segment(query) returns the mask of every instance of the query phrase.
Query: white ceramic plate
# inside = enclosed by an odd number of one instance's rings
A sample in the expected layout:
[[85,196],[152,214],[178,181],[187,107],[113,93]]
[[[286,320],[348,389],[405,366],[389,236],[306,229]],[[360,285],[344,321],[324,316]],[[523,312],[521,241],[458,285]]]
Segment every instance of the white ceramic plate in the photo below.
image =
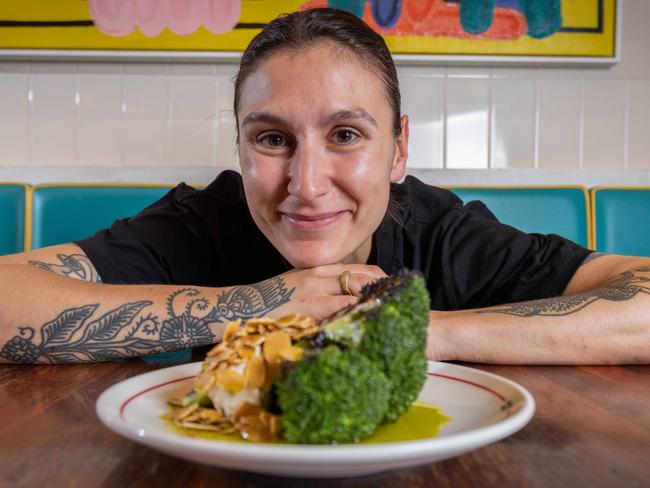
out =
[[337,446],[272,444],[218,441],[186,436],[174,431],[160,417],[168,411],[167,399],[182,395],[191,389],[191,379],[200,370],[200,362],[153,371],[125,380],[107,389],[99,398],[96,405],[97,414],[105,425],[120,435],[171,455],[201,463],[232,469],[284,476],[321,478],[364,475],[399,468],[429,463],[453,457],[507,437],[525,426],[532,417],[535,409],[534,399],[527,390],[514,382],[493,374],[457,365],[434,362],[428,363],[428,376],[419,398],[421,402],[439,407],[452,420],[441,428],[438,435],[429,439],[378,444],[342,445]]

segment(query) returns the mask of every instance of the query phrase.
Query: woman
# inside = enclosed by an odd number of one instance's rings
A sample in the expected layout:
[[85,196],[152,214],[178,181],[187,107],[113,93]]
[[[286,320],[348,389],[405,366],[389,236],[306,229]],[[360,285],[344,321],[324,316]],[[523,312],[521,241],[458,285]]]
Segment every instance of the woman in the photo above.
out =
[[556,236],[527,235],[499,223],[483,205],[477,202],[464,206],[452,193],[427,186],[410,176],[401,184],[407,158],[408,118],[401,115],[396,70],[383,39],[354,16],[341,11],[320,9],[283,16],[270,24],[246,48],[236,81],[234,108],[237,121],[241,178],[236,172],[223,172],[206,190],[198,191],[182,184],[152,206],[83,241],[0,258],[1,315],[0,320],[0,361],[33,363],[103,361],[216,343],[230,319],[298,312],[321,318],[355,301],[363,284],[404,267],[422,270],[431,295],[428,358],[513,363],[600,363],[647,362],[650,358],[650,328],[647,317],[650,259],[589,254],[587,250]]

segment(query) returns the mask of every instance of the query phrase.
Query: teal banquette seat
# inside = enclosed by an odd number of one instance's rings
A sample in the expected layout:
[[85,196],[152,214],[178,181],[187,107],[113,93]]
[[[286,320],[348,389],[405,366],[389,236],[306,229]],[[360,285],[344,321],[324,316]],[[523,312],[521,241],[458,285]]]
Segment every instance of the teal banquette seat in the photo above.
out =
[[0,186],[0,255],[12,254],[23,251],[24,247],[26,205],[27,197],[27,185],[16,183],[2,183]]
[[35,187],[33,193],[32,241],[30,246],[34,249],[69,242],[90,236],[100,229],[108,227],[116,220],[134,215],[161,197],[169,190],[171,186],[101,185],[44,185]]
[[476,200],[482,201],[495,215],[502,222],[529,233],[557,234],[586,247],[590,246],[590,225],[588,195],[587,189],[583,187],[552,187],[447,187],[466,203]]
[[596,187],[592,191],[594,247],[597,251],[618,254],[638,256],[650,256],[650,187],[639,188]]

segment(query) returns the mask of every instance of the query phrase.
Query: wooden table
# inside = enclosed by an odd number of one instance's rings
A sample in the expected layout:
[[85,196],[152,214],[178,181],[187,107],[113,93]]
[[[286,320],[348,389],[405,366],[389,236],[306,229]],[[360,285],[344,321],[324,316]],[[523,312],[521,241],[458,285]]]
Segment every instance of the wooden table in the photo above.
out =
[[311,480],[278,478],[218,469],[176,459],[149,449],[118,436],[103,426],[95,415],[95,402],[101,391],[115,383],[153,368],[139,363],[68,366],[0,366],[0,487],[35,486],[123,487],[127,486],[240,487],[271,486],[312,487],[448,487],[471,486],[581,487],[650,486],[650,366],[608,367],[520,367],[472,365],[519,382],[534,395],[538,411],[528,426],[509,438],[460,457],[430,465],[367,477],[335,480]]

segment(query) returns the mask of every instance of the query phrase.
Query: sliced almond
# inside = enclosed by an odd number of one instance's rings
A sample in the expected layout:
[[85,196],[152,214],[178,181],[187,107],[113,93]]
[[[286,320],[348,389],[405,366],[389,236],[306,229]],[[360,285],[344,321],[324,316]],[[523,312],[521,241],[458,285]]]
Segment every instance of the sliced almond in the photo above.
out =
[[223,341],[227,342],[228,341],[229,341],[240,327],[241,325],[241,321],[239,318],[238,320],[232,321],[230,322],[224,331],[223,337]]
[[245,345],[237,351],[238,354],[240,358],[245,359],[249,359],[254,356],[255,356],[255,348],[249,345]]
[[219,369],[216,374],[216,384],[222,387],[230,393],[236,393],[242,390],[245,386],[245,379],[243,375],[231,369]]
[[186,418],[199,408],[199,406],[197,403],[193,403],[177,411],[175,415],[174,416],[175,420],[182,420]]
[[207,421],[211,423],[215,423],[222,420],[223,417],[220,411],[214,409],[202,408],[199,413],[199,418],[202,420]]
[[229,346],[226,342],[222,341],[216,345],[207,353],[207,357],[211,357],[216,355],[220,352],[224,350]]
[[255,388],[260,388],[264,385],[266,377],[266,368],[264,360],[258,356],[252,356],[249,361],[247,367],[245,371],[245,377],[247,384]]
[[285,328],[283,327],[293,326],[299,322],[301,318],[300,314],[294,313],[296,314],[291,314],[283,317],[277,320],[277,323],[280,327]]
[[303,355],[303,349],[299,347],[295,346],[289,346],[279,352],[280,357],[285,360],[293,362],[297,361],[301,359]]
[[263,345],[263,353],[266,360],[271,363],[276,363],[281,361],[280,352],[281,351],[291,346],[291,339],[289,335],[282,331],[274,331],[268,335]]
[[193,429],[199,430],[220,432],[225,434],[232,433],[233,427],[228,424],[226,425],[221,425],[207,424],[195,422],[188,422],[186,421],[179,424],[177,424],[183,427]]
[[200,373],[197,377],[194,382],[194,388],[197,392],[204,393],[208,391],[215,383],[215,374],[211,371],[207,371]]

